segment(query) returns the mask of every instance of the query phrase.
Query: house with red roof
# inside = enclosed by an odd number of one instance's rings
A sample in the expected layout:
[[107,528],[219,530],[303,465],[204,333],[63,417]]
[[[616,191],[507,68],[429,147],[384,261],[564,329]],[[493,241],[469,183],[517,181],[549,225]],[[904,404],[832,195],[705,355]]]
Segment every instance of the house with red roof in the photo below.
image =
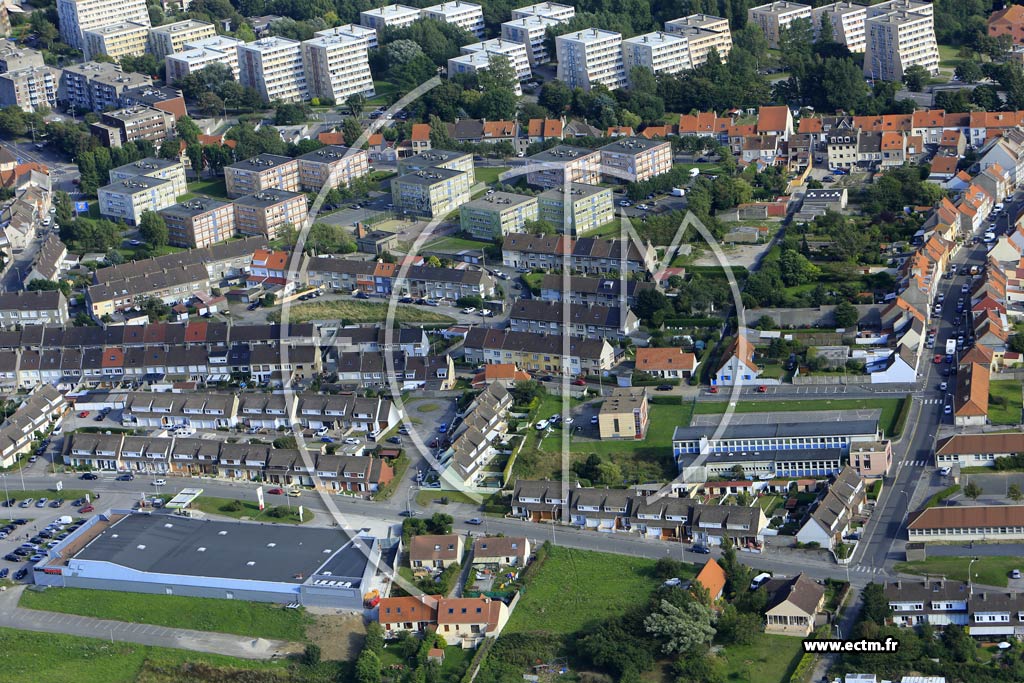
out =
[[692,376],[699,363],[695,355],[678,348],[662,348],[645,347],[636,349],[635,369],[662,378],[687,379]]
[[718,369],[713,380],[713,385],[727,386],[772,383],[777,383],[777,380],[766,380],[762,381],[758,379],[762,371],[760,367],[753,362],[754,345],[749,341],[741,330],[725,349],[722,355]]

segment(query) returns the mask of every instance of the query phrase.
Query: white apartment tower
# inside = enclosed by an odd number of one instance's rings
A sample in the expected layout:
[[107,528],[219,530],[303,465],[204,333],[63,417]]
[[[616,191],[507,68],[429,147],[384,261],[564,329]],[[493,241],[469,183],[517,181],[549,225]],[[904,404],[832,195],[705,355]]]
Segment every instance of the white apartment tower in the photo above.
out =
[[57,8],[60,33],[64,42],[75,48],[85,50],[83,33],[107,25],[131,22],[149,27],[151,24],[145,0],[57,0]]
[[216,36],[186,44],[184,51],[168,55],[165,62],[167,82],[172,83],[191,74],[199,71],[208,65],[214,63],[220,63],[226,65],[231,71],[234,78],[239,80],[239,66],[238,47],[245,43],[235,38],[223,36]]
[[401,28],[410,25],[421,17],[421,10],[416,8],[397,4],[393,4],[360,12],[360,23],[364,26],[375,29],[379,36],[385,27]]
[[321,36],[302,42],[302,53],[308,88],[311,95],[322,99],[329,98],[337,103],[341,103],[354,94],[361,94],[369,97],[374,95],[374,86],[368,62],[367,49],[368,41],[364,38],[355,38],[347,36]]
[[555,19],[561,22],[567,22],[575,17],[575,8],[572,6],[549,2],[544,2],[512,10],[511,15],[512,20],[520,19],[531,16],[540,16]]
[[633,68],[644,67],[655,73],[678,73],[691,68],[688,40],[684,37],[666,32],[655,32],[622,40],[622,49],[623,65],[627,80]]
[[299,42],[278,37],[268,37],[238,46],[239,80],[242,85],[255,88],[266,102],[280,101],[285,102],[294,102],[309,99],[304,68],[302,47]]
[[478,38],[483,37],[484,25],[482,9],[480,5],[462,0],[454,0],[422,9],[423,17],[458,26],[473,34]]
[[149,37],[149,49],[159,59],[163,59],[171,54],[183,51],[187,44],[200,40],[217,36],[215,27],[211,24],[190,19],[152,28]]
[[[447,65],[448,77],[451,79],[460,74],[476,74],[489,68],[492,54],[485,51],[477,51],[450,58]],[[518,79],[514,85],[514,92],[518,95],[523,94]]]
[[578,88],[588,91],[596,84],[601,84],[612,90],[625,86],[625,74],[621,50],[622,38],[620,33],[593,28],[556,37],[557,78],[563,81],[571,88]]
[[867,77],[899,82],[908,68],[914,65],[920,65],[933,75],[937,73],[939,58],[930,4],[927,14],[897,10],[873,16],[870,11],[866,23],[866,44],[864,64],[864,73]]
[[845,0],[813,9],[813,29],[816,40],[820,35],[823,17],[827,19],[831,25],[833,40],[844,45],[852,52],[864,52],[866,47],[865,21],[867,16],[867,7]]
[[501,38],[507,41],[522,43],[526,48],[531,67],[535,67],[550,61],[544,42],[547,28],[559,25],[561,20],[548,17],[536,16],[529,16],[502,23]]
[[778,1],[748,9],[748,22],[757,24],[762,30],[772,48],[778,48],[781,31],[787,28],[794,20],[801,19],[812,20],[812,10],[810,6],[784,0]]
[[498,55],[506,57],[515,71],[519,82],[528,81],[532,75],[527,48],[521,43],[500,38],[489,40],[460,47],[461,54],[466,55],[478,52],[486,52],[489,56]]
[[368,48],[374,48],[378,47],[378,37],[375,29],[365,26],[357,24],[347,24],[333,28],[315,32],[313,37],[332,37],[339,36],[365,40]]
[[705,14],[695,14],[665,22],[665,31],[686,39],[688,43],[690,67],[695,69],[707,62],[708,56],[712,50],[716,51],[721,62],[726,63],[732,48],[731,33],[728,20],[724,18]]

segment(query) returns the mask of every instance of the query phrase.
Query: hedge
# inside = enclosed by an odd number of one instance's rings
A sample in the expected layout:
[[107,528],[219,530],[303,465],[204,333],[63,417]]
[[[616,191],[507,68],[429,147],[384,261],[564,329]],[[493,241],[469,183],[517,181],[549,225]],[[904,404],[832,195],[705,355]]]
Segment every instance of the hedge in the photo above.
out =
[[896,423],[894,427],[894,432],[890,436],[894,438],[902,434],[907,422],[912,402],[912,396],[908,393],[904,398],[899,412],[897,416]]
[[940,505],[945,499],[960,491],[960,485],[955,484],[935,494],[928,499],[923,507],[925,509]]
[[665,318],[663,322],[664,326],[668,328],[688,328],[692,327],[707,328],[719,327],[723,324],[724,320],[720,318],[700,317],[696,318],[688,317],[680,317],[678,318]]

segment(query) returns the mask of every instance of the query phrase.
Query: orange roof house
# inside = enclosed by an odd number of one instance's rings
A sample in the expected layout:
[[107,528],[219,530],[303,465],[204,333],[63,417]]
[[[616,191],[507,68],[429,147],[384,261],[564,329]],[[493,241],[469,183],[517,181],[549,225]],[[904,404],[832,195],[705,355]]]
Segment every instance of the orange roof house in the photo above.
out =
[[678,348],[638,348],[636,353],[635,366],[636,370],[646,372],[664,377],[672,377],[685,378],[691,376],[698,364],[696,357],[693,353],[685,352]]
[[989,404],[989,388],[990,372],[987,366],[975,363],[967,366],[967,371],[958,374],[958,382],[955,396],[954,415],[954,421],[958,426],[982,424],[986,423]]
[[792,114],[788,106],[784,105],[778,105],[774,106],[762,106],[759,110],[757,124],[757,132],[760,134],[773,134],[781,136],[785,138],[793,131],[793,125]]
[[1005,35],[1011,36],[1014,44],[1024,44],[1024,6],[1013,4],[1006,8],[992,13],[989,17],[987,24],[987,32],[989,36],[995,38]]
[[345,144],[344,134],[339,131],[334,131],[330,132],[323,132],[318,134],[318,141],[325,145],[336,145],[340,146]]
[[694,115],[680,115],[678,129],[679,135],[713,135],[715,131],[716,116],[715,112],[701,112]]
[[640,133],[640,135],[648,139],[662,138],[666,137],[674,132],[671,126],[665,125],[658,126],[646,126]]
[[499,120],[493,121],[483,121],[483,137],[485,140],[490,139],[503,139],[512,138],[516,136],[517,125],[515,121]]
[[528,122],[528,138],[541,138],[543,139],[554,138],[563,139],[563,122],[559,119],[530,119]]
[[695,583],[699,584],[707,590],[712,601],[718,601],[722,596],[726,580],[726,576],[724,571],[714,558],[710,558],[697,575],[694,580]]
[[429,141],[430,139],[431,128],[429,124],[421,123],[416,123],[412,125],[410,138],[414,142],[418,142]]
[[606,133],[606,137],[629,137],[634,135],[634,131],[632,127],[626,126],[612,126],[607,128]]
[[528,373],[520,369],[513,363],[497,363],[485,365],[483,372],[477,374],[472,381],[473,388],[480,388],[489,385],[494,382],[499,382],[508,387],[519,381],[528,381],[532,378]]

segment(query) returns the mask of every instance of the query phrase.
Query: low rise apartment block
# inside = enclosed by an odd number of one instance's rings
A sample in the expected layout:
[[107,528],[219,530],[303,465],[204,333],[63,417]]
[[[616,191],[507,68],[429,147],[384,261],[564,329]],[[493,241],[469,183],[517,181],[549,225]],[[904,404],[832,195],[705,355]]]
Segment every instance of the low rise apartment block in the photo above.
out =
[[524,232],[526,223],[539,218],[538,197],[501,192],[494,192],[478,199],[467,202],[460,207],[460,221],[461,229],[479,239],[486,240],[499,239],[511,233]]
[[175,118],[173,114],[149,106],[132,106],[112,111],[106,111],[101,114],[99,122],[90,124],[90,132],[107,147],[119,147],[129,142],[144,140],[151,142],[157,147],[165,139],[174,135]]
[[649,425],[649,407],[647,390],[641,387],[621,387],[612,390],[611,394],[601,405],[598,412],[598,428],[601,440],[620,439],[640,440],[645,439]]
[[391,184],[392,200],[396,210],[407,211],[416,215],[431,217],[440,217],[452,212],[471,199],[472,176],[470,172],[437,167],[432,167],[423,170],[411,172],[392,179]]
[[150,178],[143,175],[116,181],[98,189],[100,215],[113,220],[121,220],[131,225],[137,225],[144,211],[158,211],[174,204],[177,196],[175,185],[172,181],[158,178]]
[[531,15],[505,22],[501,26],[501,38],[507,41],[521,43],[527,50],[527,57],[532,68],[549,62],[551,58],[545,46],[545,38],[547,29],[562,24],[561,20],[545,16]]
[[301,193],[270,188],[234,200],[236,229],[239,234],[261,236],[270,241],[278,238],[285,226],[301,227],[306,220],[308,210],[306,196]]
[[152,79],[144,74],[122,72],[119,66],[104,62],[87,62],[80,64],[74,64],[63,67],[61,78],[61,94],[58,98],[65,101],[78,112],[94,111],[98,112],[124,105],[122,97],[125,92],[134,88],[152,85]]
[[217,36],[216,28],[209,23],[188,19],[186,20],[162,25],[151,29],[149,36],[149,49],[159,61],[175,53],[182,52],[187,44]]
[[847,0],[842,1],[818,7],[813,10],[813,18],[812,27],[815,32],[816,39],[819,37],[823,20],[830,24],[834,41],[844,45],[852,52],[864,52],[866,48],[866,37],[865,24],[867,16],[867,9],[865,5],[856,4]]
[[564,23],[569,21],[575,17],[575,7],[568,5],[550,2],[543,2],[511,10],[511,17],[513,20],[525,18],[533,16],[540,16],[554,19]]
[[466,152],[456,152],[439,149],[432,149],[398,161],[398,174],[404,174],[436,167],[451,170],[463,171],[470,174],[471,181],[475,179],[473,155]]
[[167,83],[173,83],[189,75],[200,71],[208,65],[215,63],[223,64],[229,68],[234,78],[239,78],[239,64],[238,47],[244,42],[227,36],[217,36],[185,43],[183,50],[166,56]]
[[494,39],[462,46],[460,49],[462,56],[482,52],[490,56],[499,55],[507,58],[519,81],[528,81],[532,75],[527,46],[520,42],[508,40],[499,37]]
[[238,45],[239,81],[243,86],[252,87],[257,91],[265,102],[281,101],[286,102],[296,102],[308,99],[309,95],[304,64],[302,47],[299,42],[275,36],[260,39],[250,43]]
[[793,21],[798,19],[805,20],[810,23],[812,19],[812,8],[808,5],[792,2],[788,0],[778,0],[778,1],[748,9],[748,23],[752,23],[760,27],[772,48],[778,48],[782,31],[788,28]]
[[557,188],[564,187],[565,183],[579,183],[597,185],[601,179],[601,155],[599,151],[565,145],[558,145],[528,158],[527,183],[544,188]]
[[164,219],[168,229],[170,245],[178,247],[191,248],[207,247],[228,240],[236,234],[235,215],[235,206],[231,203],[204,197],[197,197],[160,210],[159,212]]
[[101,55],[117,60],[125,56],[137,56],[145,53],[150,29],[148,22],[144,24],[128,22],[109,24],[83,32],[85,59],[92,59]]
[[53,110],[57,105],[61,71],[48,66],[29,66],[0,73],[0,107],[17,106],[27,112],[35,112],[44,107]]
[[375,93],[367,55],[368,42],[365,38],[342,35],[318,36],[302,43],[302,53],[309,96],[341,103],[353,95],[372,97]]
[[360,23],[364,26],[376,29],[379,38],[385,27],[399,28],[406,27],[422,17],[420,9],[398,4],[392,4],[377,8],[360,12]]
[[572,182],[567,193],[564,187],[554,187],[537,196],[540,218],[555,226],[559,232],[573,236],[579,236],[608,224],[614,219],[614,206],[611,188]]
[[265,153],[224,167],[227,196],[231,199],[270,189],[276,189],[296,193],[300,188],[298,159]]
[[299,185],[303,191],[318,192],[325,184],[334,187],[347,187],[352,181],[368,174],[370,165],[368,151],[334,145],[327,145],[297,158],[298,166]]
[[45,65],[44,59],[41,52],[23,47],[16,42],[6,38],[0,38],[0,73],[4,73],[32,67],[40,67]]
[[663,140],[651,140],[644,137],[635,136],[618,138],[613,142],[600,148],[600,161],[602,168],[602,173],[610,179],[628,182],[641,182],[671,170],[673,157],[671,143]]
[[149,157],[144,159],[111,169],[109,173],[109,179],[111,183],[140,176],[168,180],[173,184],[176,197],[187,193],[187,183],[183,164],[177,160],[171,160],[154,157]]
[[594,28],[556,36],[557,77],[572,89],[579,88],[588,92],[594,84],[601,84],[612,90],[626,86],[626,75],[623,64],[622,45],[622,37],[620,33]]
[[462,0],[451,0],[422,9],[421,17],[432,19],[457,26],[463,29],[479,38],[483,36],[484,22],[482,9],[480,5]]

